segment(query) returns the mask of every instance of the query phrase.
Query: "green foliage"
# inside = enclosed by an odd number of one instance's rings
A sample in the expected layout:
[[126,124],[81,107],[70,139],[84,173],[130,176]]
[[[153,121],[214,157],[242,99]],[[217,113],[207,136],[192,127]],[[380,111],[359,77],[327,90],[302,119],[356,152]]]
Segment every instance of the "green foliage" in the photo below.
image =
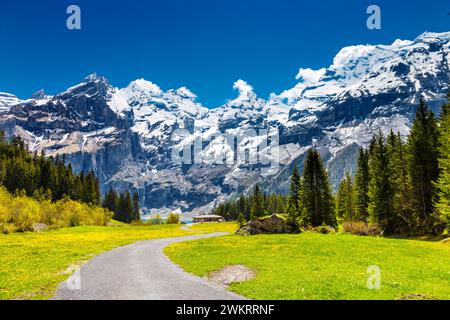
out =
[[[440,221],[448,222],[448,205],[449,201],[448,174],[450,166],[449,155],[450,145],[448,135],[448,115],[450,111],[449,105],[444,105],[439,126],[434,116],[423,101],[421,100],[407,144],[403,141],[399,133],[395,134],[391,131],[387,138],[380,132],[374,136],[367,151],[361,149],[358,155],[357,170],[355,180],[355,197],[357,217],[359,221],[365,221],[365,208],[368,208],[370,223],[381,228],[385,234],[401,234],[410,235],[439,234],[442,230]],[[352,221],[345,218],[340,209],[342,200],[340,194],[348,183],[345,178],[338,196],[338,214],[345,221]],[[437,219],[435,203],[439,212],[440,219]],[[439,169],[441,173],[438,181]]]
[[331,226],[336,226],[337,224],[334,207],[334,200],[331,191],[331,187],[329,181],[328,174],[325,169],[319,154],[316,150],[311,149],[308,152],[304,165],[302,184],[301,201],[302,210],[301,223],[303,225],[310,225],[314,227],[319,226],[323,224]]
[[167,219],[166,223],[169,224],[178,224],[180,223],[180,219],[179,214],[173,213],[174,212],[170,213]]
[[337,217],[341,220],[350,221],[356,221],[357,219],[355,201],[354,187],[351,175],[347,172],[340,185],[338,191],[336,199],[336,213]]
[[239,227],[241,227],[245,225],[246,223],[246,221],[242,213],[239,213],[237,220]]
[[95,225],[100,226],[107,225],[111,217],[111,213],[107,210],[100,207],[81,203],[65,198],[56,202],[52,202],[49,200],[38,201],[25,195],[15,196],[10,195],[3,187],[0,187],[0,232],[7,233],[33,231],[35,225],[39,223],[44,224],[53,229],[67,227]]
[[66,197],[89,204],[96,205],[100,204],[101,195],[99,189],[99,184],[98,180],[93,172],[74,174],[71,165],[66,165],[64,155],[62,158],[58,156],[46,158],[43,153],[39,154],[29,152],[23,140],[18,137],[13,137],[10,142],[6,142],[2,132],[0,135],[0,184],[4,186],[10,193],[24,192],[26,196],[39,198],[51,196],[51,201],[57,201]]
[[439,198],[436,205],[440,218],[444,223],[446,227],[446,234],[450,234],[450,93],[449,95],[449,103],[445,104],[442,109],[439,125],[440,133],[440,144],[439,148],[440,154],[439,162],[440,174],[436,186]]
[[258,184],[256,184],[253,194],[252,199],[251,211],[251,215],[250,217],[252,220],[258,217],[261,217],[267,215],[266,211],[265,200],[264,196]]
[[392,227],[393,228],[392,222],[394,218],[393,199],[393,187],[391,177],[392,174],[389,162],[389,155],[386,141],[381,131],[375,136],[375,137],[369,162],[371,181],[370,179],[369,190],[370,201],[369,208],[369,221],[373,224],[379,225],[388,235],[393,233]]
[[288,200],[287,210],[288,216],[288,224],[296,226],[297,222],[301,215],[301,178],[298,169],[297,164],[295,164],[290,180],[290,192]]
[[[215,207],[211,212],[212,214],[217,215],[223,216],[227,221],[238,220],[241,213],[245,221],[250,220],[251,210],[252,205],[253,201],[253,195],[248,196],[241,194],[238,200],[233,200],[227,201]],[[264,194],[265,213],[270,215],[276,213],[284,213],[286,210],[287,199],[284,195],[274,194]]]
[[413,213],[412,200],[412,191],[408,171],[406,157],[407,157],[406,146],[399,133],[395,135],[393,131],[391,131],[387,138],[387,147],[389,158],[389,168],[392,191],[393,195],[392,203],[393,215],[391,223],[393,232],[399,234],[415,234],[416,225]]
[[365,150],[364,148],[360,148],[357,159],[355,179],[354,187],[355,195],[355,205],[357,220],[363,221],[367,221],[369,215],[368,210],[370,200],[369,195],[369,185],[370,181],[369,164],[369,157],[370,155],[369,150]]
[[434,211],[435,212],[434,204],[437,195],[434,183],[438,179],[439,173],[439,166],[438,161],[439,155],[438,151],[439,141],[439,133],[436,119],[433,113],[428,108],[425,102],[421,101],[418,108],[408,141],[407,147],[408,153],[408,169],[411,181],[411,185],[413,198],[413,205],[415,217],[418,227],[422,230],[428,232],[433,232],[435,223]]
[[136,191],[133,195],[133,212],[132,221],[136,222],[140,222],[141,220],[140,208],[139,201],[139,196],[137,192]]

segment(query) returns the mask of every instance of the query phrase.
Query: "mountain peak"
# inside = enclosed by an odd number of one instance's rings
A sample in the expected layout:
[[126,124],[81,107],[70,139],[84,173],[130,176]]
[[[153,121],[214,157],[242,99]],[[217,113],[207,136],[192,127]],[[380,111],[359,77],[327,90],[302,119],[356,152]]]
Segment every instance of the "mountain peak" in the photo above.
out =
[[177,95],[182,96],[180,97],[186,98],[191,100],[195,100],[197,97],[192,91],[187,88],[183,86],[175,91]]
[[48,96],[45,93],[44,89],[41,89],[35,92],[31,95],[31,99],[37,100],[41,100],[46,98]]
[[84,83],[95,82],[99,81],[102,82],[109,83],[108,80],[104,77],[99,75],[95,72],[86,77],[81,81]]
[[418,42],[418,41],[429,42],[448,42],[450,39],[450,31],[446,32],[439,33],[433,32],[425,32],[418,36],[415,41]]
[[128,89],[132,91],[143,91],[155,94],[160,94],[163,92],[162,91],[158,85],[151,82],[142,78],[132,81],[127,87]]

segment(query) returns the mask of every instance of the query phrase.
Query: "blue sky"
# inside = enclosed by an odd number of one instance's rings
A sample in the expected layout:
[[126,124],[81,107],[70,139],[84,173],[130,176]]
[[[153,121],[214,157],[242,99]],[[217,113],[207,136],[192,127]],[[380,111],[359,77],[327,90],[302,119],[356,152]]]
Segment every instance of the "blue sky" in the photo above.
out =
[[[390,44],[396,39],[413,39],[424,31],[444,32],[450,30],[450,3],[446,0],[411,0],[407,1],[379,0],[310,1],[290,0],[148,0],[104,1],[86,0],[24,1],[0,0],[0,91],[12,92],[25,99],[42,87],[50,94],[54,94],[76,83],[85,76],[93,72],[106,76],[114,86],[122,87],[138,77],[157,83],[163,90],[187,85],[207,107],[215,107],[234,97],[232,85],[239,78],[246,80],[260,97],[267,97],[270,92],[280,92],[295,85],[295,76],[300,67],[320,68],[329,66],[341,47],[354,44]],[[70,31],[66,28],[66,8],[71,4],[79,5],[82,13],[82,30]],[[382,30],[368,30],[366,26],[366,10],[369,4],[378,4],[382,11]]]

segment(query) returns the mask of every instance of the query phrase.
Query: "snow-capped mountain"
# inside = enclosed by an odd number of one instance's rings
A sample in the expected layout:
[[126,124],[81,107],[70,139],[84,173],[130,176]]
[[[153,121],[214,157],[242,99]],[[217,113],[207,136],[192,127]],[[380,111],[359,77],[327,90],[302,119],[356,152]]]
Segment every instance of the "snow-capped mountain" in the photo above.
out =
[[0,93],[0,113],[9,111],[10,107],[16,104],[18,104],[22,102],[21,100],[14,95],[12,94],[1,92]]
[[[8,136],[21,135],[33,150],[45,150],[48,155],[64,154],[76,170],[94,170],[100,178],[104,192],[110,187],[138,191],[143,205],[149,210],[191,212],[208,210],[216,203],[239,192],[244,192],[258,182],[268,191],[286,192],[293,163],[301,163],[306,151],[312,146],[318,148],[327,164],[331,179],[335,188],[345,172],[354,170],[356,152],[360,146],[367,146],[373,133],[380,128],[384,131],[393,129],[407,135],[419,98],[424,98],[436,112],[449,90],[450,78],[449,58],[450,32],[444,33],[425,33],[412,41],[396,40],[392,45],[360,45],[343,48],[336,56],[329,67],[317,70],[299,68],[297,85],[278,94],[273,94],[266,100],[257,97],[251,85],[242,80],[235,81],[236,98],[217,108],[206,108],[196,101],[196,95],[186,88],[164,91],[158,85],[143,79],[132,81],[126,88],[115,88],[103,77],[93,74],[84,79],[78,84],[54,96],[48,96],[42,91],[23,101],[10,94],[0,93],[0,127]],[[271,147],[265,146],[260,138],[249,133],[263,129],[279,133],[278,165],[268,169],[264,165],[237,161],[232,152],[233,146],[240,145],[244,147],[263,146],[269,152],[265,156],[269,162],[275,160]],[[193,161],[181,164],[173,160],[179,149]],[[227,140],[226,136],[234,136],[233,140]]]

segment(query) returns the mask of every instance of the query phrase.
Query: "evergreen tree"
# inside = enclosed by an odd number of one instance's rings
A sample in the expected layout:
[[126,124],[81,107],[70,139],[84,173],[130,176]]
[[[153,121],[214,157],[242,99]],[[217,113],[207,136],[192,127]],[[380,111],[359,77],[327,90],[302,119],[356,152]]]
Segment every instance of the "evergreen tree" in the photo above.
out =
[[251,213],[251,219],[256,219],[254,218],[265,216],[266,214],[264,196],[258,184],[257,183],[254,189],[252,200]]
[[287,207],[288,219],[291,224],[295,224],[297,220],[301,214],[300,202],[301,186],[301,178],[298,169],[297,164],[295,164],[293,170],[292,175],[290,179],[290,190],[289,199]]
[[133,219],[131,220],[139,222],[141,221],[140,208],[139,200],[139,196],[137,192],[136,191],[133,195]]
[[115,214],[118,210],[118,197],[117,192],[113,189],[111,188],[106,195],[103,203],[103,207],[104,207]]
[[414,202],[414,211],[421,233],[429,233],[434,231],[434,225],[436,221],[434,215],[434,202],[436,199],[436,189],[434,185],[438,178],[439,174],[438,154],[439,138],[439,134],[436,120],[434,114],[428,108],[424,101],[421,101],[418,108],[408,141],[407,149],[408,153],[408,169],[411,182],[412,191]]
[[126,191],[126,192],[122,193],[119,198],[117,211],[115,217],[114,215],[114,219],[121,222],[128,223],[132,222],[133,214],[133,210],[132,201],[131,197],[130,192]]
[[440,153],[439,162],[440,174],[436,186],[438,193],[437,207],[440,219],[442,220],[446,228],[446,235],[450,234],[450,93],[449,96],[449,103],[443,105],[439,123],[440,135]]
[[334,202],[331,191],[328,175],[324,167],[319,154],[316,150],[311,149],[308,152],[304,165],[301,193],[302,215],[302,224],[306,225],[310,225],[315,227],[324,224],[332,226],[336,226],[337,224],[334,207]]
[[355,205],[354,188],[353,183],[351,175],[347,172],[345,176],[342,180],[339,187],[336,202],[336,214],[338,218],[342,221],[356,221],[356,212]]
[[240,213],[239,214],[237,220],[239,227],[241,227],[245,225],[246,221],[242,212]]
[[369,195],[369,184],[370,180],[369,167],[369,150],[365,150],[364,148],[360,148],[358,154],[357,159],[354,190],[355,188],[355,204],[356,214],[357,220],[363,221],[367,221],[369,215],[368,210],[370,200]]
[[381,131],[375,136],[375,141],[369,163],[371,181],[370,179],[369,190],[370,201],[369,208],[369,216],[370,222],[376,224],[387,234],[391,234],[393,231],[393,225],[392,223],[395,215],[393,207],[393,189],[391,177],[391,167],[389,163],[389,157],[385,139]]
[[414,234],[414,221],[411,198],[411,191],[407,169],[406,154],[406,147],[399,133],[395,134],[392,129],[387,139],[387,148],[389,160],[389,168],[393,197],[393,216],[391,222],[393,224],[391,228],[395,233],[410,234]]

